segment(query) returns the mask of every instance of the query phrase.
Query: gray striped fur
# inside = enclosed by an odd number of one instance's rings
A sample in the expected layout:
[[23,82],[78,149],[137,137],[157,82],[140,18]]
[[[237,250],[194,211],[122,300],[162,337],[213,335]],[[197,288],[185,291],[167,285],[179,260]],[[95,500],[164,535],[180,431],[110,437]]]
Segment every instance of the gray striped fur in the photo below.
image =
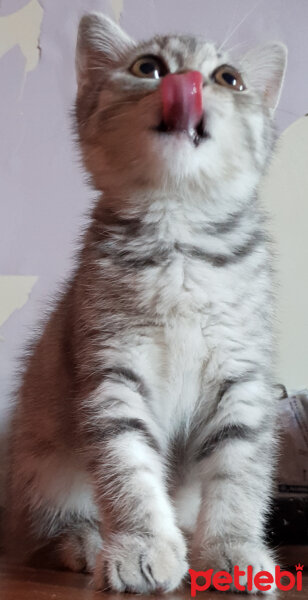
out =
[[[231,569],[235,564],[271,570],[274,562],[264,540],[264,524],[269,505],[275,456],[276,392],[273,385],[273,303],[271,247],[258,197],[259,181],[268,163],[273,141],[272,114],[284,72],[285,52],[278,43],[234,61],[248,88],[241,93],[219,86],[211,75],[219,65],[234,63],[229,55],[209,42],[189,36],[163,36],[138,45],[113,23],[100,15],[85,16],[80,25],[77,52],[78,92],[76,104],[76,129],[85,166],[100,195],[85,233],[74,273],[56,304],[26,360],[12,419],[7,512],[7,542],[12,554],[22,547],[24,560],[53,541],[64,566],[94,570],[95,587],[134,592],[170,591],[179,585],[189,566],[198,569]],[[158,131],[162,116],[160,81],[135,78],[128,69],[142,54],[158,55],[172,72],[194,69],[203,72],[204,136],[197,148],[184,134],[166,135]]]

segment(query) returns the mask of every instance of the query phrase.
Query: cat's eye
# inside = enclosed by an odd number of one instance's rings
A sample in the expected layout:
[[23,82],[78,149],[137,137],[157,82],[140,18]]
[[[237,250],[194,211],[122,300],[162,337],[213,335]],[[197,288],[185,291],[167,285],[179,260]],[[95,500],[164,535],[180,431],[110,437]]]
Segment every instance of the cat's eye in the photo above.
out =
[[236,69],[231,66],[227,65],[222,65],[216,69],[212,75],[212,77],[216,83],[222,86],[226,87],[231,88],[236,91],[244,91],[246,88],[241,75]]
[[167,74],[168,70],[166,66],[162,60],[158,57],[150,55],[145,56],[141,57],[134,62],[129,71],[134,75],[141,78],[160,79],[158,78],[162,77]]

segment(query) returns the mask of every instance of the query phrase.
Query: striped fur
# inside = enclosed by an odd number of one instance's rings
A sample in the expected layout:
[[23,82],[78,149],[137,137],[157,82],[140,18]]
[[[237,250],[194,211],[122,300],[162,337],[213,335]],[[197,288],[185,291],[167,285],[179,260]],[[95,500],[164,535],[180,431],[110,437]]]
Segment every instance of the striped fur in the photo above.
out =
[[[96,587],[141,592],[176,589],[190,566],[200,569],[230,569],[234,566],[272,569],[272,559],[264,540],[264,523],[269,504],[275,449],[276,394],[272,381],[273,345],[272,251],[258,197],[258,185],[272,149],[272,112],[278,96],[285,63],[284,49],[276,43],[262,51],[261,61],[257,50],[237,63],[247,84],[246,92],[237,93],[213,83],[212,70],[232,60],[210,43],[183,36],[158,37],[138,46],[116,26],[102,16],[87,16],[81,22],[77,54],[79,88],[76,105],[76,123],[83,159],[95,186],[101,193],[85,235],[76,270],[28,357],[12,421],[8,498],[8,547],[23,560],[53,541],[61,562],[70,568],[94,570]],[[197,69],[203,73],[206,138],[197,149],[185,136],[164,135],[152,130],[161,120],[159,82],[132,77],[127,68],[141,54],[160,54],[171,71]]]

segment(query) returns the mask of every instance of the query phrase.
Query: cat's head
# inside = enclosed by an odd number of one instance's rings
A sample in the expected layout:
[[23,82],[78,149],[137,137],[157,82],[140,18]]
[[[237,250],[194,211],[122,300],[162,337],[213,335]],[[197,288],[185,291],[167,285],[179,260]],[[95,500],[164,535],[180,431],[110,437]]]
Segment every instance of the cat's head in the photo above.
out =
[[76,110],[77,125],[84,161],[97,189],[141,187],[155,188],[194,185],[220,192],[222,186],[233,195],[247,194],[247,189],[254,187],[263,171],[272,143],[272,116],[278,101],[286,65],[286,49],[281,43],[273,43],[249,52],[241,60],[233,61],[226,52],[218,50],[215,45],[193,37],[173,35],[156,37],[145,43],[136,43],[113,22],[102,15],[92,14],[82,18],[79,29],[76,60],[78,79]]

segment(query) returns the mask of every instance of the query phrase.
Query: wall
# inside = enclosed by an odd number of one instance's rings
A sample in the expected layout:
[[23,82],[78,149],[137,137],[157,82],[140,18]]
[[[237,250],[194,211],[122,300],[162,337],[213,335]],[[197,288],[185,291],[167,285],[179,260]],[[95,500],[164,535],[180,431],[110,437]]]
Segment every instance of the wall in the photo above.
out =
[[272,216],[272,230],[277,241],[278,301],[279,353],[278,375],[281,382],[285,382],[289,387],[297,390],[308,386],[308,238],[307,234],[308,210],[308,117],[302,117],[293,124],[282,134],[269,172],[263,184],[262,196],[264,204],[269,208]]
[[[74,51],[77,24],[81,14],[90,10],[100,10],[114,16],[130,34],[138,39],[149,36],[156,32],[181,31],[190,32],[221,42],[226,39],[226,46],[238,52],[269,39],[281,39],[290,47],[289,67],[277,117],[278,128],[280,132],[308,111],[307,50],[308,0],[152,0],[1,0],[0,5],[0,122],[1,140],[0,155],[1,185],[0,220],[0,276],[0,296],[0,423],[5,424],[9,390],[15,380],[15,360],[32,325],[43,312],[47,299],[71,268],[74,243],[93,193],[87,187],[72,140],[69,114],[75,95]],[[299,244],[299,235],[306,250],[307,244],[303,223],[308,210],[304,195],[298,196],[296,214],[292,213],[289,195],[275,187],[275,201],[269,202],[269,190],[264,197],[279,216],[281,201],[286,221],[277,232],[279,238],[288,236],[288,252],[282,253],[283,290],[293,288],[301,277],[302,291],[306,289],[303,281],[305,264],[299,263],[297,272],[293,269],[296,256],[292,240]],[[294,386],[307,384],[302,363],[299,371],[290,368],[290,361],[298,352],[305,353],[308,333],[305,306],[294,295],[293,302],[282,310],[283,354],[279,375],[280,380]],[[284,181],[293,176],[287,168],[283,170]],[[306,317],[304,335],[299,331]],[[287,215],[291,212],[292,218],[290,230]],[[292,340],[292,348],[288,348],[288,339]]]

